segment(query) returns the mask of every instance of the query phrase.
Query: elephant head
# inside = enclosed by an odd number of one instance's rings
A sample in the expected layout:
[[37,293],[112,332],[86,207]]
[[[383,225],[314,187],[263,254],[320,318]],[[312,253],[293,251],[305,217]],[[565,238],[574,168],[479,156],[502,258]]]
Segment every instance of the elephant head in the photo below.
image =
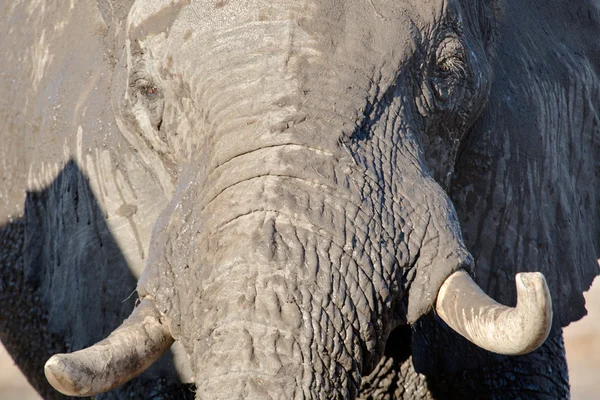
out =
[[362,376],[372,370],[382,356],[389,332],[400,324],[411,324],[433,308],[449,326],[478,345],[497,353],[520,354],[534,350],[547,337],[552,317],[549,293],[541,273],[517,276],[518,307],[505,308],[483,294],[469,276],[475,265],[464,243],[454,207],[445,190],[449,189],[459,148],[486,104],[491,86],[497,9],[493,2],[351,0],[300,1],[157,0],[135,2],[128,16],[127,46],[119,64],[113,106],[122,133],[150,166],[172,199],[156,223],[146,269],[137,286],[141,302],[128,320],[104,341],[77,353],[56,355],[46,363],[46,376],[57,389],[69,395],[89,395],[113,388],[144,370],[174,342],[181,342],[190,357],[200,398],[355,398]]

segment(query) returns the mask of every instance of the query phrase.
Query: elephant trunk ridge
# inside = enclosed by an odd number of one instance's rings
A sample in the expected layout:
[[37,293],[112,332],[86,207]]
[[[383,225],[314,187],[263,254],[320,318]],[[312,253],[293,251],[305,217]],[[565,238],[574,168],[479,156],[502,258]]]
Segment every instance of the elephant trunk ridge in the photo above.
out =
[[173,342],[172,338],[167,327],[161,323],[157,310],[149,300],[143,300],[127,320],[106,339],[88,348],[69,354],[57,354],[50,358],[45,365],[44,370],[47,379],[54,388],[65,395],[78,397],[91,396],[111,390],[123,384],[144,371],[169,349]]
[[521,273],[516,275],[518,302],[514,308],[501,305],[486,295],[465,271],[458,271],[449,277],[444,283],[439,292],[436,304],[436,310],[439,316],[454,330],[473,343],[482,348],[495,353],[507,355],[519,355],[531,352],[543,344],[549,334],[552,323],[552,304],[548,288],[544,276],[540,273]]
[[[257,267],[241,264],[218,276],[219,280],[211,285],[211,301],[195,307],[195,317],[200,320],[201,329],[189,344],[193,346],[193,367],[196,373],[198,398],[218,399],[245,398],[251,399],[274,398],[296,399],[317,398],[323,393],[342,396],[350,386],[356,390],[358,377],[350,374],[354,361],[347,346],[358,346],[358,341],[351,328],[336,324],[332,320],[343,321],[341,311],[332,303],[319,298],[320,294],[298,285],[297,279],[290,277],[290,271],[277,273]],[[323,327],[322,333],[317,327]]]

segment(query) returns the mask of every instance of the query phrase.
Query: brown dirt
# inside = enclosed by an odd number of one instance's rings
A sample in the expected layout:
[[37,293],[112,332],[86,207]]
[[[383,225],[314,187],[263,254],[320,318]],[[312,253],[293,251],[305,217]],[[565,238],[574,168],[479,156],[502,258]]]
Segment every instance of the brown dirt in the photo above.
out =
[[586,293],[586,306],[589,314],[581,320],[568,326],[565,330],[565,342],[567,350],[567,357],[570,369],[569,373],[572,389],[572,400],[590,400],[600,398],[600,356],[600,279],[597,277],[591,290]]
[[14,363],[12,359],[6,351],[4,347],[0,344],[0,399],[5,400],[37,400],[41,398],[29,384]]

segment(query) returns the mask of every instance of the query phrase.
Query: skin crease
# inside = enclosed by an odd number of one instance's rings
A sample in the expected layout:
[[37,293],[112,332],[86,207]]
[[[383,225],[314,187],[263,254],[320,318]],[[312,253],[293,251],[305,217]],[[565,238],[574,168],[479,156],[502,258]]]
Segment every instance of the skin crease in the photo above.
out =
[[[136,279],[127,268],[149,265],[138,285],[139,294],[159,308],[171,332],[189,355],[198,398],[354,398],[423,398],[567,398],[568,387],[560,327],[582,315],[581,294],[597,271],[597,232],[581,223],[598,220],[596,213],[580,214],[596,202],[592,172],[595,168],[593,151],[568,152],[568,164],[553,149],[593,148],[597,129],[596,82],[585,38],[594,36],[597,28],[580,29],[581,21],[598,21],[594,7],[582,3],[571,21],[572,5],[506,4],[503,31],[496,33],[493,22],[497,8],[463,2],[390,3],[381,0],[349,2],[233,2],[137,1],[126,18],[129,5],[106,0],[97,3],[107,27],[90,23],[90,40],[109,40],[121,29],[126,41],[114,44],[113,53],[86,47],[65,56],[57,52],[77,40],[51,47],[62,28],[51,12],[40,11],[50,22],[21,24],[31,27],[37,65],[7,53],[5,71],[17,64],[39,93],[13,99],[17,108],[36,103],[56,113],[58,122],[36,135],[37,114],[23,111],[24,126],[10,114],[4,130],[46,149],[33,156],[51,160],[62,148],[60,124],[82,114],[80,121],[106,121],[107,115],[117,115],[111,136],[90,122],[72,145],[83,170],[72,163],[34,183],[37,191],[28,196],[24,218],[0,229],[10,257],[0,252],[0,267],[9,266],[18,279],[0,291],[5,307],[0,318],[13,324],[0,327],[1,339],[15,348],[40,341],[36,319],[45,335],[32,363],[29,345],[20,361],[30,377],[39,375],[44,360],[54,353],[79,349],[105,337],[127,314],[114,312],[130,294]],[[505,305],[514,301],[512,276],[521,269],[544,270],[555,298],[570,298],[556,305],[556,325],[547,343],[532,355],[510,359],[485,353],[449,333],[431,312],[409,326],[430,309],[442,281],[456,268],[473,269],[482,287]],[[115,70],[109,81],[95,63],[72,66],[95,74],[54,80],[72,91],[108,105],[95,115],[92,102],[56,103],[51,69],[70,65],[73,54],[95,54]],[[191,391],[171,392],[163,383],[176,381],[163,366],[102,398],[192,397]],[[10,317],[10,309],[37,309],[29,325]],[[126,241],[121,219],[142,233],[141,239]],[[465,248],[452,203],[456,205],[469,249],[476,255],[476,266]],[[95,262],[95,258],[123,266],[125,276]],[[45,399],[58,395],[36,377]],[[96,87],[112,86],[112,106]],[[10,160],[14,142],[0,149],[4,160]],[[0,34],[0,44],[28,34]],[[19,93],[10,81],[0,77],[8,93]],[[110,148],[111,159],[87,149]],[[11,4],[6,14],[14,27],[16,18]],[[52,123],[52,114],[44,115],[42,127]],[[157,220],[151,241],[147,226]],[[536,119],[530,115],[539,107],[544,110]],[[90,12],[75,16],[78,25]],[[556,265],[577,265],[577,272]],[[16,253],[28,256],[13,262]],[[120,12],[122,21],[109,19]],[[44,231],[53,239],[39,239]],[[566,25],[579,27],[576,35]],[[561,23],[540,23],[553,18]]]

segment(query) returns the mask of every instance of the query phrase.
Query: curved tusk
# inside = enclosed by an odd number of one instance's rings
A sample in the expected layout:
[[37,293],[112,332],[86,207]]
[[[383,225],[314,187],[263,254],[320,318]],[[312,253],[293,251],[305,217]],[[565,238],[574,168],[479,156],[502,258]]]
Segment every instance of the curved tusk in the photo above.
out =
[[543,273],[520,273],[516,275],[517,297],[517,306],[513,308],[501,305],[486,295],[465,271],[457,271],[444,282],[439,291],[436,306],[437,313],[451,328],[476,345],[491,352],[507,355],[517,355],[529,353],[539,347],[547,339],[552,323],[552,304],[550,295]]
[[150,300],[143,300],[140,304],[124,322],[105,339],[88,348],[68,354],[57,354],[51,357],[45,365],[44,370],[47,380],[58,391],[68,396],[91,396],[111,390],[130,380],[144,371],[169,349],[173,341],[167,326],[161,323],[158,312]]

